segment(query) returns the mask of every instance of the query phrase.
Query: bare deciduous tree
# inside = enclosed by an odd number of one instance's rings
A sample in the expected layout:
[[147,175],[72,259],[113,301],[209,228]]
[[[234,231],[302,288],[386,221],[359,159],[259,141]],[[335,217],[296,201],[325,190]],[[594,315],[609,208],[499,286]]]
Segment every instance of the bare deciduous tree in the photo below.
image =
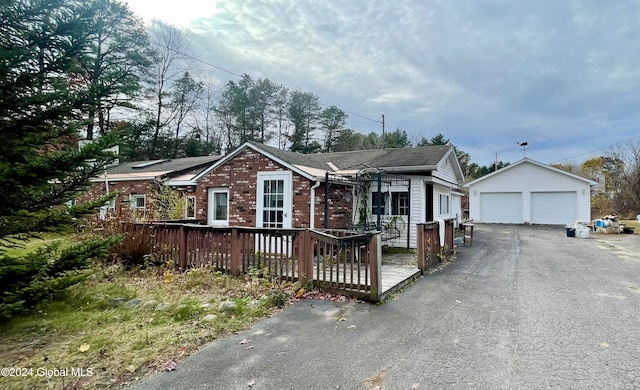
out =
[[604,168],[609,174],[613,182],[611,186],[613,190],[613,207],[615,212],[623,218],[633,218],[640,213],[640,141],[636,139],[635,141],[626,142],[610,148],[605,154],[604,159]]
[[186,58],[184,54],[187,48],[187,42],[182,32],[177,28],[173,26],[154,21],[151,28],[152,43],[154,44],[157,54],[156,58],[154,79],[152,85],[154,100],[154,129],[149,148],[149,155],[152,159],[156,157],[159,138],[163,129],[173,120],[165,111],[170,101],[170,90],[175,82],[180,76],[184,70],[180,62]]

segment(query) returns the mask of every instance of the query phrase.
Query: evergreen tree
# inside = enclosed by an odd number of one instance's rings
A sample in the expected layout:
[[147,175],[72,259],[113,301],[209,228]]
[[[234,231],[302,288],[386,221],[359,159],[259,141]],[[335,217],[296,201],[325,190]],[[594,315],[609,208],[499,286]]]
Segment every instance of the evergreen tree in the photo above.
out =
[[307,154],[317,152],[322,147],[314,138],[313,132],[316,128],[316,123],[321,111],[320,101],[318,96],[310,93],[297,90],[290,93],[288,112],[289,119],[293,126],[293,132],[290,137],[291,145],[290,150],[293,151]]
[[322,111],[320,115],[320,122],[325,133],[323,152],[330,152],[334,149],[338,139],[340,138],[347,129],[346,127],[348,116],[344,111],[335,106],[330,106]]
[[419,147],[423,146],[442,145],[446,145],[450,143],[450,140],[443,135],[442,133],[438,133],[437,135],[428,139],[424,137],[422,137],[420,141],[417,142],[416,146]]
[[52,299],[67,287],[83,279],[92,258],[104,254],[115,239],[90,241],[61,248],[55,245],[35,251],[28,255],[16,256],[8,249],[17,245],[31,233],[61,230],[72,227],[76,219],[93,211],[100,202],[68,208],[62,205],[85,189],[90,178],[102,172],[105,165],[115,156],[104,150],[111,145],[111,138],[104,137],[82,148],[78,147],[78,130],[86,125],[79,113],[87,112],[90,102],[90,92],[73,82],[82,72],[79,60],[87,48],[84,38],[87,19],[82,2],[65,0],[14,0],[2,2],[0,9],[0,131],[2,138],[0,145],[0,321],[29,308],[44,299]]
[[396,130],[392,132],[385,134],[383,140],[383,147],[392,148],[407,148],[412,146],[406,131],[400,128],[396,128]]
[[81,24],[85,32],[82,38],[88,45],[79,61],[82,71],[74,80],[88,90],[91,98],[87,114],[87,139],[93,139],[94,126],[97,125],[100,135],[105,134],[109,129],[110,123],[109,119],[111,111],[115,108],[133,108],[132,100],[142,91],[141,81],[150,75],[151,60],[155,54],[149,43],[149,39],[142,21],[133,15],[125,3],[115,0],[86,0],[82,2],[86,23]]

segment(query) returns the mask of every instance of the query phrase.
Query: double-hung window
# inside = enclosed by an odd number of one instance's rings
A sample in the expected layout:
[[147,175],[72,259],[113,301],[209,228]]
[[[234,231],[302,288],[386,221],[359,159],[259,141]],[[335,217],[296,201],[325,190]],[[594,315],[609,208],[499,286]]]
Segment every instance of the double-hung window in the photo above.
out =
[[442,215],[446,215],[450,213],[449,196],[450,195],[440,194],[439,197],[439,214]]
[[196,215],[196,197],[194,196],[186,196],[185,201],[185,218],[188,219],[195,219]]
[[144,211],[146,208],[146,195],[138,195],[135,194],[131,195],[131,208],[136,211]]
[[208,225],[223,225],[228,226],[229,220],[228,212],[229,206],[228,189],[209,188],[209,193],[208,200],[209,198],[208,213]]
[[409,196],[408,192],[392,192],[392,215],[409,215]]
[[380,200],[380,210],[379,215],[385,215],[386,207],[386,193],[384,192],[378,193],[380,192],[373,192],[371,198],[372,211],[372,215],[378,215],[378,200]]
[[131,208],[133,218],[137,219],[140,218],[144,218],[146,213],[146,195],[142,194],[130,194],[130,210]]

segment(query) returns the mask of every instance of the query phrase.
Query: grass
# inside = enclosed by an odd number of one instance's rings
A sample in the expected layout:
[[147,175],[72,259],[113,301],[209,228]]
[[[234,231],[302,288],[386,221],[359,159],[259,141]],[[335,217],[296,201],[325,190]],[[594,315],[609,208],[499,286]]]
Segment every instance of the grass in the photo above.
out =
[[[3,336],[0,348],[0,359],[5,367],[32,369],[32,374],[25,377],[0,377],[0,389],[43,388],[109,388],[135,382],[156,371],[164,370],[167,364],[177,363],[209,342],[247,327],[278,310],[277,304],[285,304],[299,286],[290,283],[276,284],[252,275],[239,278],[224,275],[209,268],[200,268],[178,273],[171,267],[126,271],[121,266],[98,267],[91,279],[70,289],[63,300],[40,305],[31,315],[19,317],[0,327]],[[39,368],[56,369],[82,369],[91,376],[46,377],[37,375]],[[234,302],[235,306],[226,310],[220,305],[224,301]],[[140,299],[140,305],[123,304],[133,299]]]
[[638,220],[622,220],[619,222],[625,226],[625,227],[629,227],[634,229],[634,234],[639,234],[640,232],[640,223],[638,223]]
[[7,254],[14,256],[23,256],[29,253],[34,251],[40,247],[58,242],[61,242],[64,247],[66,241],[68,243],[68,237],[57,235],[59,234],[47,233],[41,233],[36,237],[31,237],[25,241],[20,241],[20,244],[21,245],[9,248],[5,248]]

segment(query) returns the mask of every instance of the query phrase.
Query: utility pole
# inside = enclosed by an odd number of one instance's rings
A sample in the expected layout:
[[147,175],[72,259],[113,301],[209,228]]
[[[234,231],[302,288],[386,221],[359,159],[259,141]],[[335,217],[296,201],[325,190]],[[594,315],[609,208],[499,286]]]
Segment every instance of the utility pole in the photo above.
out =
[[382,116],[382,149],[385,149],[386,147],[385,127],[385,117],[383,113]]

